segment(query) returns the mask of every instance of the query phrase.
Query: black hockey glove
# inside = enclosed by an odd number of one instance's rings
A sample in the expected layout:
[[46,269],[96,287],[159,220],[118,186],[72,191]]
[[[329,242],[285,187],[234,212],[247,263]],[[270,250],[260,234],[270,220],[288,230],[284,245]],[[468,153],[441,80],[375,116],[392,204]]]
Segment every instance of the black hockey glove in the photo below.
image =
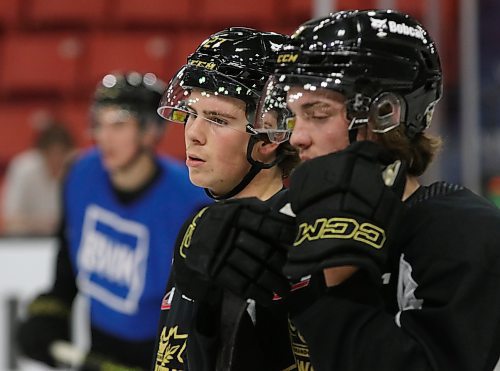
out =
[[27,319],[19,324],[17,331],[17,340],[21,352],[28,357],[42,362],[50,366],[54,367],[58,364],[50,352],[50,346],[56,341],[60,340],[69,341],[70,335],[70,306],[56,297],[46,294],[42,294],[31,303],[28,308]]
[[182,281],[181,291],[196,298],[205,292],[209,282],[226,289],[243,298],[251,298],[263,303],[271,301],[275,293],[281,296],[288,294],[289,284],[282,271],[286,258],[288,247],[292,242],[295,235],[295,225],[293,219],[269,208],[265,203],[255,198],[249,198],[219,202],[203,209],[192,220],[174,257],[174,265],[176,285]]
[[342,151],[315,158],[300,165],[292,175],[289,193],[292,209],[295,213],[299,230],[284,269],[285,274],[292,278],[298,278],[331,267],[353,265],[366,270],[376,282],[380,282],[381,272],[387,259],[389,246],[392,241],[400,214],[404,207],[401,199],[406,177],[404,168],[399,161],[390,164],[394,159],[379,145],[373,142],[363,141],[354,143]]

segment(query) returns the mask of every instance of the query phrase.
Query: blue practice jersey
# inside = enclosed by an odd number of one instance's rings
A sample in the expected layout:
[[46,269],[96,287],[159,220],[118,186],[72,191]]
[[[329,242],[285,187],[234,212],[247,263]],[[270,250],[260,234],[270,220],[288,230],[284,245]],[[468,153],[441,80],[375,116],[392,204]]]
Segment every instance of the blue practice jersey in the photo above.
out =
[[121,338],[138,341],[155,337],[159,315],[159,308],[170,271],[173,248],[177,234],[185,219],[202,206],[210,202],[203,190],[192,185],[189,180],[186,168],[170,159],[159,159],[160,175],[140,197],[128,203],[121,202],[112,188],[108,174],[102,165],[99,152],[92,150],[75,164],[68,175],[64,191],[66,229],[65,233],[69,244],[71,261],[74,269],[79,291],[90,298],[91,325],[105,332]]

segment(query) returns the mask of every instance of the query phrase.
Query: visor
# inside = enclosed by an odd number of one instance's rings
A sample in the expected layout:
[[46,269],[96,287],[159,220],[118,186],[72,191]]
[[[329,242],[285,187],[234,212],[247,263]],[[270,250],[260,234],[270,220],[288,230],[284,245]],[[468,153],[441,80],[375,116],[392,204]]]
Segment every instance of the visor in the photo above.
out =
[[260,135],[265,134],[268,140],[276,143],[280,143],[288,139],[290,133],[274,130],[261,130],[254,127],[255,105],[261,96],[253,90],[217,71],[198,67],[186,64],[176,75],[170,83],[161,100],[157,111],[160,116],[171,122],[182,124],[187,124],[192,120],[199,118],[203,119],[207,122],[218,127],[225,127],[254,135]]
[[[269,79],[264,89],[264,93],[259,103],[256,118],[255,128],[264,128],[269,125],[268,116],[277,118],[271,122],[276,125],[275,130],[292,132],[297,116],[305,120],[326,119],[340,113],[350,122],[349,129],[355,129],[370,123],[370,128],[373,132],[382,133],[389,131],[399,125],[404,117],[404,105],[401,98],[397,94],[386,92],[376,95],[374,99],[364,94],[351,91],[353,82],[341,77],[321,77],[301,75],[275,75]],[[337,104],[333,103],[335,92],[341,94],[344,102],[341,108],[338,103],[339,95],[335,97]],[[318,98],[311,100],[311,94]]]

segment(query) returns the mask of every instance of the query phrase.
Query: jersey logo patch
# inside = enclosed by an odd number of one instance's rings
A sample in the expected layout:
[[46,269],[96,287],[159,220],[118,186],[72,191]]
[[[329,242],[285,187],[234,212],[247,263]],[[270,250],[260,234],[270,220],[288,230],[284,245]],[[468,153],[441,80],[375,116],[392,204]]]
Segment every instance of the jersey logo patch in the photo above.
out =
[[[295,291],[306,287],[309,286],[311,275],[309,275],[301,278],[299,282],[293,283],[290,289],[291,293]],[[272,300],[275,301],[280,300],[283,298],[276,293],[275,292]]]
[[310,362],[309,349],[307,344],[305,340],[293,323],[289,319],[289,329],[293,352],[297,367],[298,371],[314,371],[313,367]]
[[163,297],[161,305],[161,309],[162,311],[166,310],[170,310],[173,297],[175,291],[175,287],[174,287]]
[[149,231],[145,225],[129,220],[124,219],[117,215],[96,205],[90,205],[86,211],[81,240],[77,258],[78,270],[77,282],[81,291],[90,297],[119,312],[133,315],[138,309],[138,303],[144,289],[147,259],[149,252]]
[[186,345],[188,334],[178,334],[178,326],[175,327],[167,329],[167,327],[163,327],[161,335],[160,335],[158,352],[156,356],[155,371],[171,371],[183,369],[182,365],[184,364],[183,355]]

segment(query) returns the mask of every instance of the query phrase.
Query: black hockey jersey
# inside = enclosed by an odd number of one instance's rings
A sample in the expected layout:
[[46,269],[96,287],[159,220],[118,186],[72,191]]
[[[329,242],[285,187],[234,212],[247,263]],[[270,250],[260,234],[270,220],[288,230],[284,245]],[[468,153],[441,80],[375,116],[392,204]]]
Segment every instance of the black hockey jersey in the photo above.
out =
[[355,371],[414,371],[492,371],[500,355],[500,211],[488,202],[466,189],[444,183],[436,183],[428,187],[422,187],[406,201],[409,208],[400,226],[397,247],[393,250],[391,260],[384,275],[381,290],[358,273],[342,284],[330,289],[308,308],[292,315],[292,319],[308,344],[312,363],[316,371],[332,370]]
[[[253,301],[247,301],[237,297],[226,291],[213,291],[210,298],[205,302],[195,302],[186,296],[175,287],[175,270],[169,281],[162,307],[160,323],[152,370],[159,371],[188,370],[192,371],[209,370],[236,370],[240,371],[251,370],[295,370],[295,362],[290,342],[288,313],[284,301],[278,297],[274,298],[276,304],[269,307],[260,306]],[[286,191],[282,191],[266,202],[279,211],[287,202]],[[188,221],[183,229],[187,229]],[[179,236],[183,236],[182,229]]]

